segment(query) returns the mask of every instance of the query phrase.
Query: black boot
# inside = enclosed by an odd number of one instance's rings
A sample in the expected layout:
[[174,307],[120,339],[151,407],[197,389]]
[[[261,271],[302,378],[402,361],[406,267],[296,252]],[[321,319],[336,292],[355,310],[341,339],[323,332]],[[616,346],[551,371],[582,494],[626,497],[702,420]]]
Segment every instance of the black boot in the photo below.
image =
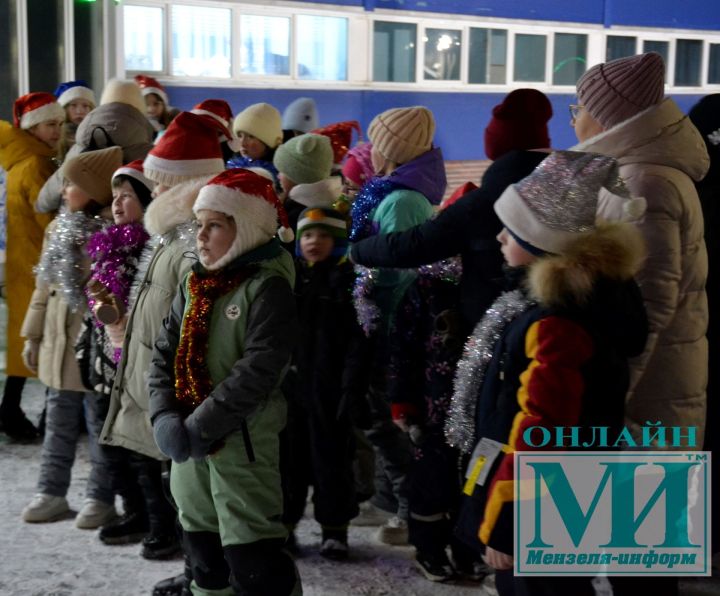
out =
[[102,527],[99,533],[99,538],[105,545],[116,545],[136,543],[144,539],[147,535],[149,531],[149,524],[145,515],[141,513],[129,513],[124,515],[114,522],[108,525]]
[[31,442],[36,440],[39,436],[37,429],[27,418],[21,408],[20,403],[23,389],[26,381],[26,377],[10,376],[6,379],[1,405],[0,403],[0,431],[4,432],[9,437],[15,441],[22,442]]
[[230,583],[236,594],[240,596],[289,596],[293,591],[299,579],[294,562],[288,553],[283,550],[284,539],[265,539],[253,543],[238,545],[231,545],[224,548],[225,556],[231,570]]
[[152,596],[191,596],[190,586],[192,579],[192,571],[189,562],[186,557],[184,571],[182,574],[162,580],[156,584],[153,589]]

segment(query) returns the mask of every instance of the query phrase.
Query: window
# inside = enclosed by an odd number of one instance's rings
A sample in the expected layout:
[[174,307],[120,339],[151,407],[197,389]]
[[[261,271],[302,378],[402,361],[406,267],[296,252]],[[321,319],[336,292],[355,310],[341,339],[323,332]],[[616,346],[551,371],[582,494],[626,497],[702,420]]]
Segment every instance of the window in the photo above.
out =
[[478,84],[505,84],[507,79],[507,30],[471,28],[469,43],[469,83]]
[[297,45],[298,76],[302,79],[325,80],[347,80],[347,47],[348,23],[346,18],[300,15],[297,19]]
[[416,78],[415,70],[416,52],[417,25],[409,23],[403,23],[375,21],[373,31],[373,80],[381,82],[414,82]]
[[553,84],[558,85],[575,85],[586,69],[587,45],[587,35],[579,34],[565,34],[559,33],[555,35],[553,69]]
[[425,29],[424,46],[424,80],[460,80],[461,30],[445,29],[429,29]]
[[710,44],[709,50],[709,59],[708,84],[720,84],[720,44]]
[[546,36],[542,35],[520,34],[516,34],[515,41],[514,80],[525,82],[541,82],[545,81],[546,48]]
[[676,43],[675,70],[674,86],[700,86],[700,79],[702,52],[702,41],[698,40],[688,40],[678,39]]
[[240,68],[243,73],[248,73],[268,75],[290,75],[290,18],[277,17],[241,15],[240,34],[241,55]]
[[163,8],[157,7],[125,5],[123,8],[125,65],[126,71],[159,72],[164,70],[163,54],[164,34],[164,21]]
[[643,53],[651,52],[655,52],[661,55],[665,63],[666,69],[666,76],[667,72],[669,53],[669,42],[665,41],[655,41],[647,40],[643,42]]
[[613,35],[607,37],[606,54],[606,61],[614,60],[620,58],[636,55],[636,38],[627,36],[611,36]]
[[229,78],[231,74],[231,10],[196,6],[175,5],[172,9],[172,29],[173,49],[172,74],[178,76],[203,76]]

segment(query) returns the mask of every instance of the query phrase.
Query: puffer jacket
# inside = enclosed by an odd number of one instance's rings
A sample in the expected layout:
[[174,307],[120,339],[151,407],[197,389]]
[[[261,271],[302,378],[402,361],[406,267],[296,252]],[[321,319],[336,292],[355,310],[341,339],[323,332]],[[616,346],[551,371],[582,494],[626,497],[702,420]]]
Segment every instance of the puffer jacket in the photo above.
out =
[[[66,154],[66,160],[90,148],[100,149],[115,145],[120,146],[123,150],[123,163],[128,163],[137,159],[143,159],[153,146],[154,131],[146,116],[132,106],[119,102],[111,102],[97,107],[89,113],[78,127],[75,136],[75,143]],[[39,194],[35,209],[41,213],[52,213],[60,207],[63,184],[63,177],[59,169],[46,182]]]
[[[709,167],[709,157],[701,135],[671,98],[667,99],[572,149],[598,153],[618,159],[620,172],[632,194],[647,199],[647,209],[644,220],[638,223],[648,248],[648,256],[637,277],[648,314],[650,333],[644,353],[631,362],[631,384],[627,399],[626,422],[638,439],[645,421],[660,421],[665,426],[693,426],[697,428],[697,447],[702,445],[705,422],[708,351],[706,336],[708,313],[705,285],[708,270],[701,205],[693,182],[703,178]],[[600,206],[599,215],[614,217]]]
[[162,327],[163,320],[169,312],[180,283],[195,261],[194,255],[195,243],[192,207],[200,190],[212,176],[207,176],[175,186],[153,200],[147,210],[144,221],[145,227],[152,236],[142,257],[136,278],[139,283],[136,294],[130,298],[134,305],[128,317],[121,358],[111,393],[110,407],[101,436],[101,443],[123,447],[157,459],[166,459],[158,449],[154,441],[148,412],[149,404],[147,377],[155,341]]

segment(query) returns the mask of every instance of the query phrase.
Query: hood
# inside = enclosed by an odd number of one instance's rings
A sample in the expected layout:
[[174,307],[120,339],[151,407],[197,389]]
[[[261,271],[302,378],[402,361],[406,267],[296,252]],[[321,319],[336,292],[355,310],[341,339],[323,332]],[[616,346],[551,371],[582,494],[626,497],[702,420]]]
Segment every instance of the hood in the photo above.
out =
[[423,194],[432,205],[439,205],[444,195],[447,185],[447,181],[442,153],[439,148],[434,148],[429,151],[399,167],[386,177],[387,180]]
[[192,209],[200,190],[214,175],[196,178],[172,187],[152,200],[147,208],[144,218],[144,224],[148,232],[153,235],[158,234],[162,235],[170,231],[179,225],[195,218]]
[[20,162],[32,156],[39,156],[51,158],[56,155],[56,151],[26,131],[15,127],[7,121],[0,121],[0,165],[7,171]]
[[298,184],[290,190],[288,197],[294,201],[306,207],[323,207],[330,208],[338,199],[342,193],[342,182],[339,176],[330,176],[332,177],[310,184]]
[[[75,142],[84,150],[93,145],[93,139],[95,148],[104,148],[114,144],[123,148],[123,163],[128,163],[137,159],[144,159],[147,154],[153,146],[154,129],[145,115],[132,106],[119,102],[112,102],[99,106],[90,112],[77,129]],[[98,127],[107,132],[108,140]]]
[[701,180],[709,169],[709,157],[702,136],[689,119],[671,98],[666,98],[662,102],[643,111],[631,118],[582,143],[575,146],[570,150],[603,154],[617,159],[621,166],[631,164],[651,164],[672,167],[683,172],[695,181]]

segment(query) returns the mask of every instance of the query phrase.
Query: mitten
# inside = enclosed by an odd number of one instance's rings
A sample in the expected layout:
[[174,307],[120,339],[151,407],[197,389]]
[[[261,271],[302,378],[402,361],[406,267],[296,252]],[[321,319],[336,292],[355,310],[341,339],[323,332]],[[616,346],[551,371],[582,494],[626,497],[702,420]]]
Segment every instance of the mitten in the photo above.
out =
[[153,434],[156,443],[161,452],[172,459],[175,463],[181,463],[187,460],[190,455],[190,441],[181,416],[176,412],[166,412],[158,416],[153,422]]
[[23,350],[21,356],[24,364],[30,371],[36,374],[38,371],[38,359],[40,343],[38,340],[32,339],[27,339],[24,343]]
[[201,459],[208,455],[214,440],[203,438],[199,425],[195,416],[191,415],[185,420],[184,424],[187,435],[189,439],[189,444],[190,456],[194,459]]

